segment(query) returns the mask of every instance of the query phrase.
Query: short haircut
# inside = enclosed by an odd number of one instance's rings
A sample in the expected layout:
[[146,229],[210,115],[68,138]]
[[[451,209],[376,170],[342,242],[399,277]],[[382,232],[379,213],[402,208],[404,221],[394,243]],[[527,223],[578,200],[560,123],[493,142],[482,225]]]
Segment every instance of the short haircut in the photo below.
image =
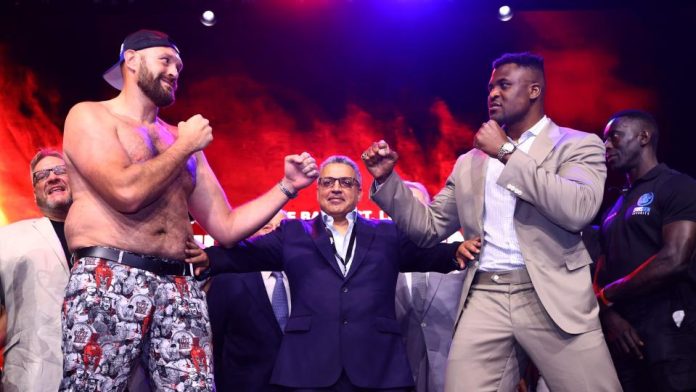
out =
[[419,182],[409,181],[403,180],[404,184],[409,188],[414,189],[420,192],[424,195],[424,198],[428,204],[432,201],[429,194],[427,190],[423,184]]
[[519,66],[536,70],[542,73],[542,77],[544,74],[544,60],[541,56],[527,52],[520,53],[506,53],[494,61],[492,65],[494,70],[506,64],[515,64]]
[[659,129],[655,118],[650,113],[640,110],[630,109],[628,110],[624,110],[616,113],[611,116],[610,120],[627,119],[635,122],[639,126],[640,130],[647,130],[650,134],[650,143],[655,150],[657,149],[659,137]]
[[49,156],[57,157],[62,160],[65,160],[61,152],[55,149],[51,148],[40,148],[39,150],[30,161],[30,175],[33,183],[33,173],[36,166],[41,160]]
[[320,168],[320,172],[326,166],[330,164],[344,164],[351,167],[355,173],[355,177],[358,182],[358,188],[361,188],[362,182],[362,177],[359,169],[357,165],[353,160],[346,156],[342,155],[334,155],[329,157],[321,163]]

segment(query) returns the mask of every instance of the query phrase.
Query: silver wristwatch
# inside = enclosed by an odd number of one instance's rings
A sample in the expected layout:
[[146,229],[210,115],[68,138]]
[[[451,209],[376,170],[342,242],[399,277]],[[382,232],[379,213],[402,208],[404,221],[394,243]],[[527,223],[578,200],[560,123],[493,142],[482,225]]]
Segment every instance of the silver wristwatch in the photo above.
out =
[[516,147],[513,143],[509,142],[505,142],[500,148],[498,152],[497,157],[498,160],[502,160],[502,159],[505,155],[513,153],[516,149]]

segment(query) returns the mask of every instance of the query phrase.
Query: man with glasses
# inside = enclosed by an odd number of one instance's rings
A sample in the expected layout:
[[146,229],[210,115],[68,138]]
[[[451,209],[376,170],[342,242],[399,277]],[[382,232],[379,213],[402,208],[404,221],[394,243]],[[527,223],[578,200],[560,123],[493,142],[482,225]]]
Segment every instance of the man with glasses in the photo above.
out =
[[23,220],[0,228],[0,298],[6,309],[7,329],[4,354],[5,362],[1,389],[5,391],[56,391],[62,375],[61,330],[60,314],[65,288],[68,281],[70,254],[68,250],[63,228],[65,218],[72,201],[71,191],[67,180],[65,163],[60,152],[43,148],[31,159],[30,168],[35,200],[43,218]]
[[399,271],[429,271],[448,272],[459,267],[455,259],[460,243],[438,245],[430,249],[418,248],[397,230],[391,221],[366,220],[359,216],[356,207],[362,195],[362,183],[358,167],[349,157],[332,155],[320,167],[317,194],[321,214],[311,221],[286,220],[274,231],[264,236],[245,241],[230,249],[213,247],[206,250],[211,260],[211,273],[271,270],[284,270],[291,288],[291,311],[270,382],[294,391],[406,391],[413,387],[413,382],[395,313],[395,289]]

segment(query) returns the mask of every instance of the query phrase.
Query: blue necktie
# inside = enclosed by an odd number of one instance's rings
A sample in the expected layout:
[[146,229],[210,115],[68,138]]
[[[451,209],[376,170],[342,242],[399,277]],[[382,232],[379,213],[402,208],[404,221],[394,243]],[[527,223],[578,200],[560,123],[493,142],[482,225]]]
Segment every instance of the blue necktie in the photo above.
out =
[[282,271],[274,271],[270,274],[276,279],[274,288],[272,294],[271,305],[277,321],[282,331],[284,331],[287,323],[289,312],[287,296],[284,284]]

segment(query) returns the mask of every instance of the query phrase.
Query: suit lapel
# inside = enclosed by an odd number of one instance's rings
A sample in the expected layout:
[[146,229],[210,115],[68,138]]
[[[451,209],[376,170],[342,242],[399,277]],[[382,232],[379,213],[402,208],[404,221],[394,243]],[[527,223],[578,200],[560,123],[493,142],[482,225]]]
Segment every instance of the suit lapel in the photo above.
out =
[[[475,150],[472,156],[471,169],[471,188],[474,193],[474,211],[477,211],[477,223],[480,235],[483,236],[483,223],[484,203],[485,181],[488,162],[488,155],[479,150]],[[465,175],[470,175],[467,173],[462,173]]]
[[355,223],[354,230],[357,230],[356,236],[355,251],[352,263],[345,280],[347,280],[352,277],[363,262],[375,236],[375,230],[374,226],[364,219],[358,214]]
[[66,275],[70,273],[68,269],[66,257],[61,243],[51,223],[48,218],[43,218],[34,221],[33,226],[50,246],[56,256],[55,262],[59,262]]
[[253,299],[259,305],[260,309],[264,309],[262,312],[264,316],[275,326],[278,333],[281,333],[280,328],[273,312],[272,306],[267,293],[263,279],[263,275],[260,273],[247,274],[243,280]]
[[[343,275],[338,266],[338,262],[335,257],[335,251],[330,241],[328,231],[323,223],[321,213],[314,220],[312,226],[312,231],[311,236],[320,253],[324,256],[325,261],[329,264],[332,269],[343,278]],[[355,239],[359,242],[359,238]],[[357,256],[357,249],[356,254]]]
[[426,297],[426,302],[424,308],[423,314],[427,314],[428,310],[431,305],[441,283],[444,275],[437,273],[431,273],[428,275]]
[[562,136],[560,129],[556,124],[549,120],[549,123],[539,133],[530,148],[528,155],[534,159],[539,164],[541,164],[551,152],[556,144],[559,142]]

